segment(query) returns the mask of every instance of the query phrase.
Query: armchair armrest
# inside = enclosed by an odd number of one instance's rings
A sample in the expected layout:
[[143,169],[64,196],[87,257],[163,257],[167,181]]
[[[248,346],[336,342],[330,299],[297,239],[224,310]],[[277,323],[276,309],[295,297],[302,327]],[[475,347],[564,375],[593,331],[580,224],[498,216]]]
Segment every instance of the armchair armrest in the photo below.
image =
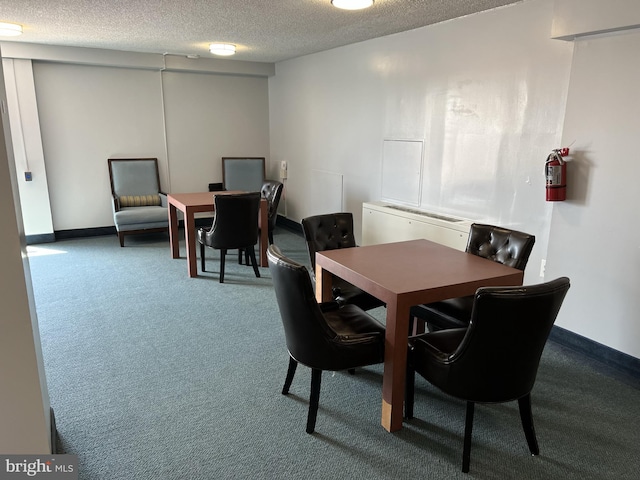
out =
[[120,209],[120,205],[119,200],[117,195],[113,194],[112,195],[112,204],[113,210],[114,212],[118,212]]

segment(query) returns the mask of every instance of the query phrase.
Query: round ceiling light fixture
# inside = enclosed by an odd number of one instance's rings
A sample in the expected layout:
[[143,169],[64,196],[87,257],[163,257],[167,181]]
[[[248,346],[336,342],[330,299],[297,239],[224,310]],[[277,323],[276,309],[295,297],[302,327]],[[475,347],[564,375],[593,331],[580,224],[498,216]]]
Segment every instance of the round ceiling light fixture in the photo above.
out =
[[17,36],[23,34],[23,27],[18,24],[8,23],[4,23],[0,22],[0,36]]
[[374,0],[332,0],[331,4],[332,3],[335,7],[348,10],[357,10],[367,8],[373,5]]
[[230,56],[236,54],[236,46],[232,44],[220,43],[211,43],[209,49],[211,53],[216,55],[223,56]]

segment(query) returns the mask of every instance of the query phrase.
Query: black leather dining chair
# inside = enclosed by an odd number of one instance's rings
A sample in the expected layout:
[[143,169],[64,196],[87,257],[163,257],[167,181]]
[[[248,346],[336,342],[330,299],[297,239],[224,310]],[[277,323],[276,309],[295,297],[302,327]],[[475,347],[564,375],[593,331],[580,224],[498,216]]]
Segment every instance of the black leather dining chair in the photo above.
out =
[[[315,273],[315,262],[316,252],[343,248],[356,247],[353,223],[353,215],[349,212],[338,212],[307,217],[302,219],[302,225],[313,272]],[[340,304],[354,304],[365,310],[385,306],[383,302],[340,278],[334,276],[332,287],[333,298]]]
[[[274,244],[273,233],[276,224],[278,208],[284,186],[282,182],[275,180],[265,180],[262,186],[261,191],[262,197],[266,199],[268,203],[268,238],[269,244]],[[261,224],[259,228],[263,228]]]
[[[475,223],[471,225],[466,252],[524,271],[535,242],[535,236],[518,231],[491,225]],[[474,297],[472,295],[411,307],[410,318],[411,331],[415,322],[422,322],[428,325],[430,330],[466,327],[469,323]]]
[[[267,222],[268,220],[268,243],[273,245],[273,233],[276,225],[278,208],[284,186],[284,183],[274,180],[265,180],[263,184],[262,183],[261,194],[262,198],[266,199],[268,207]],[[248,266],[249,262],[248,256],[243,250],[239,250],[238,255],[238,263],[242,264],[242,255],[245,253],[245,262]],[[263,228],[259,219],[258,225],[259,227],[259,232]]]
[[407,371],[405,402],[405,419],[413,419],[415,371],[445,393],[466,401],[466,414],[462,471],[469,472],[471,441],[475,403],[500,403],[518,400],[521,422],[531,454],[538,455],[539,449],[534,428],[531,406],[531,392],[534,385],[540,360],[545,344],[570,285],[569,278],[562,277],[546,283],[530,286],[506,287],[487,287],[478,289],[474,297],[472,314],[468,328],[459,328],[436,331],[410,338]]
[[289,365],[285,382],[282,391],[282,395],[288,395],[298,363],[311,368],[311,390],[306,429],[307,433],[314,433],[319,402],[322,372],[348,370],[384,362],[384,350],[385,328],[372,317],[355,305],[339,305],[335,301],[319,304],[316,300],[310,277],[306,267],[295,262],[283,255],[276,245],[270,245],[267,251],[267,256],[284,330],[287,348],[289,353]]
[[235,194],[219,194],[214,196],[214,214],[213,224],[210,229],[200,228],[197,232],[197,239],[200,245],[201,269],[205,272],[205,246],[220,250],[220,271],[219,278],[220,284],[224,282],[226,252],[231,249],[241,249],[247,252],[254,270],[255,276],[260,277],[255,254],[255,245],[258,240],[258,215],[260,204],[260,192],[255,192]]

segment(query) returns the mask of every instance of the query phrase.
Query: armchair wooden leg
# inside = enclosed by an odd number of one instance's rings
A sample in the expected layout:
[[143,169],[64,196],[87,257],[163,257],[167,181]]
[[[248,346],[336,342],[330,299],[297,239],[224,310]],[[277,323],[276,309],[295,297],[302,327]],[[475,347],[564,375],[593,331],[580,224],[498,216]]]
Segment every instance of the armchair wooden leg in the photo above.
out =
[[221,249],[220,252],[220,272],[219,281],[220,283],[224,283],[225,263],[225,259],[227,251],[226,249]]
[[464,438],[463,455],[462,472],[467,473],[469,472],[471,443],[474,412],[474,402],[468,401],[466,406],[466,410],[465,431]]
[[201,269],[203,273],[205,270],[205,247],[203,243],[200,243],[200,249],[201,265]]
[[533,420],[531,406],[531,396],[528,394],[518,400],[520,416],[522,425],[529,448],[532,455],[539,455],[539,448],[536,437]]
[[283,396],[288,394],[294,377],[298,363],[298,362],[291,357],[289,359],[289,364],[287,374],[284,385],[282,391]]
[[118,236],[120,245],[120,247],[124,247],[124,233],[120,232],[118,232]]
[[274,243],[273,232],[274,231],[270,230],[268,232],[268,241],[269,245],[273,244]]
[[307,422],[306,432],[310,434],[314,432],[315,428],[317,414],[319,403],[322,370],[316,369],[312,369],[310,401]]

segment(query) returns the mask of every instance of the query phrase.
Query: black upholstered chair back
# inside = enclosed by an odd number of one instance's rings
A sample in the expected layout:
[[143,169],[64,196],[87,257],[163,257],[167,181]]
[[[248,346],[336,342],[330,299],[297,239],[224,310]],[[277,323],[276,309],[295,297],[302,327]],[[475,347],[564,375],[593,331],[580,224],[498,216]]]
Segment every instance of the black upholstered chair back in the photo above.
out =
[[262,186],[261,193],[262,197],[266,199],[268,203],[268,223],[269,239],[270,243],[273,243],[273,238],[272,233],[275,227],[277,218],[277,212],[283,189],[283,183],[275,180],[265,180]]
[[258,240],[258,215],[260,203],[260,193],[255,191],[250,193],[215,195],[214,199],[215,213],[214,221],[210,231],[206,233],[205,245],[218,249],[228,249],[243,248],[255,245]]
[[535,242],[535,236],[526,233],[495,226],[475,223],[471,225],[466,251],[473,254],[524,271]]
[[469,328],[458,348],[449,356],[443,369],[449,380],[435,382],[437,386],[447,393],[466,400],[481,403],[504,402],[518,399],[528,394],[533,387],[543,349],[569,287],[569,278],[563,277],[543,284],[521,287],[487,287],[479,289],[476,294]]
[[[312,268],[315,273],[316,252],[345,248],[356,247],[352,212],[339,212],[306,217],[301,221]],[[333,297],[340,305],[352,304],[366,310],[383,306],[383,302],[340,278],[334,278],[332,289]]]
[[353,216],[350,212],[335,213],[318,215],[305,218],[301,221],[313,271],[315,271],[315,254],[320,251],[337,249],[342,248],[355,247],[356,243],[354,235]]
[[[491,225],[475,223],[471,225],[466,252],[524,271],[535,242],[535,236],[522,232]],[[465,296],[428,304],[415,306],[411,310],[411,330],[416,319],[426,322],[431,330],[465,327],[469,322],[474,298],[470,296]]]

